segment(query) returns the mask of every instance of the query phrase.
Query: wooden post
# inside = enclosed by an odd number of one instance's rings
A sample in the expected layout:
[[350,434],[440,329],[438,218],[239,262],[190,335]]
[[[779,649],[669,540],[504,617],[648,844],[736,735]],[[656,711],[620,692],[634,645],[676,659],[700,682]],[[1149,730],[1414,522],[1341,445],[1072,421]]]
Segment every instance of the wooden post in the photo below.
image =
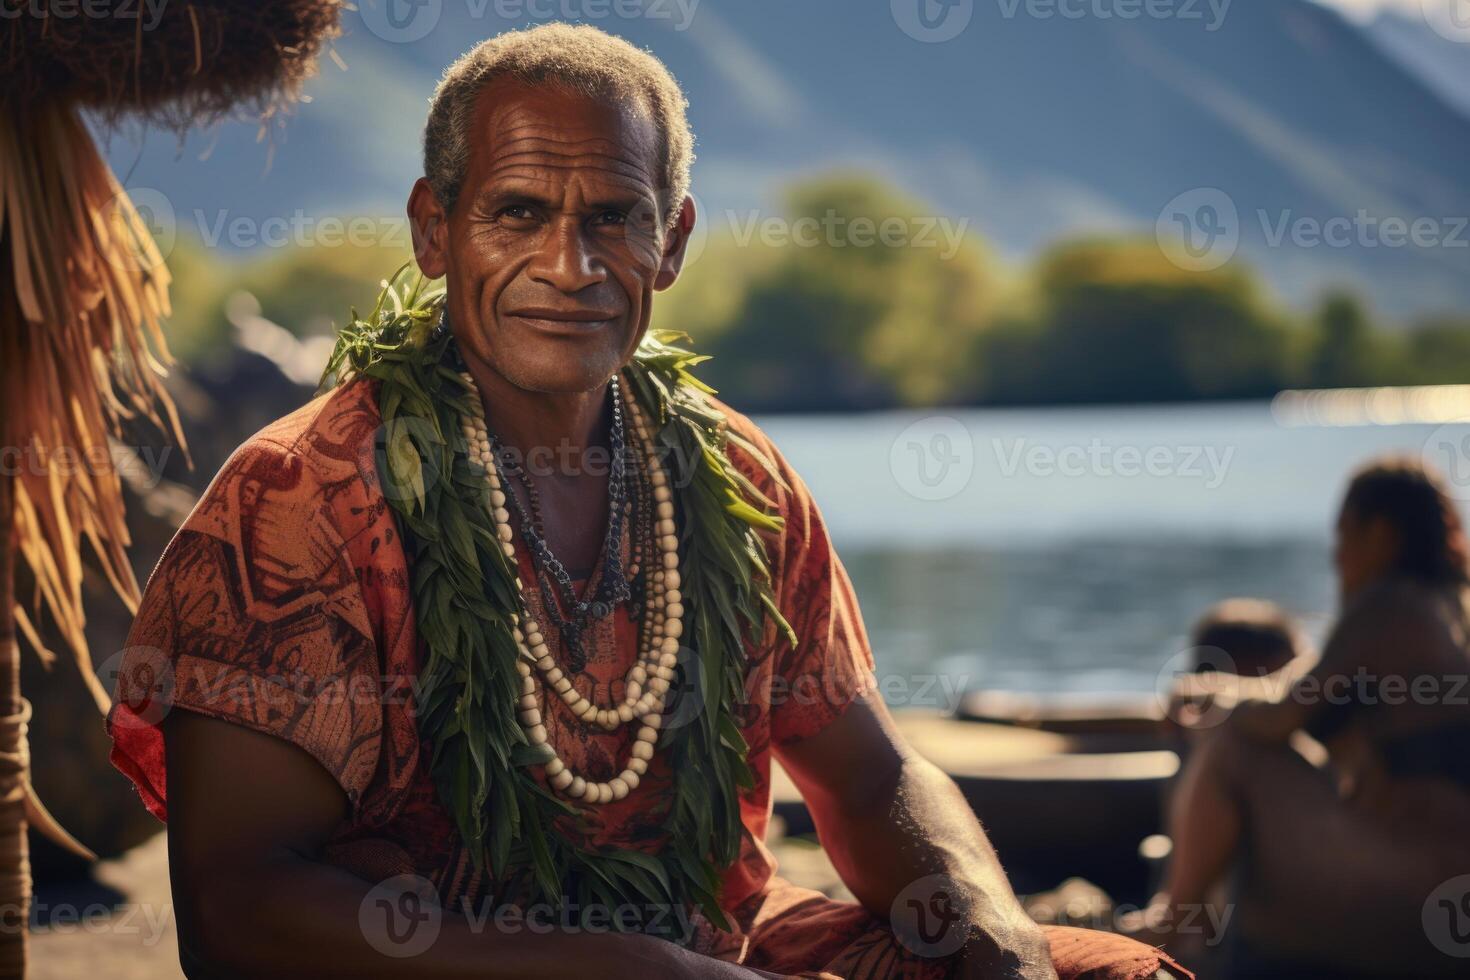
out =
[[19,651],[14,616],[15,529],[13,503],[13,475],[0,473],[0,978],[24,978],[27,958],[27,925],[30,907],[31,883],[25,816],[25,787],[28,776],[28,751],[25,732],[31,709],[21,696]]

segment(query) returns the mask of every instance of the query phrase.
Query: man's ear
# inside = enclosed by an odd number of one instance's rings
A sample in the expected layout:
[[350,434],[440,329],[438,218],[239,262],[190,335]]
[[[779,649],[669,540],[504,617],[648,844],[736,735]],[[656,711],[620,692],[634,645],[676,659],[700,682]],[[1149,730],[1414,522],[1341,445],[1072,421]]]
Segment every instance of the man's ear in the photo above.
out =
[[446,275],[448,263],[448,215],[438,201],[427,179],[421,177],[415,182],[409,198],[407,209],[416,261],[424,277],[436,279]]
[[695,205],[692,197],[685,196],[679,215],[673,227],[667,234],[659,269],[652,287],[656,290],[664,290],[673,285],[681,271],[687,249],[697,218]]

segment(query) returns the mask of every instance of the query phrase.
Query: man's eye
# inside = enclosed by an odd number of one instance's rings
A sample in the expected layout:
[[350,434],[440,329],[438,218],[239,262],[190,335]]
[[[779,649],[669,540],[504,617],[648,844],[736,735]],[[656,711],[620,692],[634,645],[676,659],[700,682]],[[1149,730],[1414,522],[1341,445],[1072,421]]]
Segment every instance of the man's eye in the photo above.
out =
[[501,209],[498,214],[499,217],[517,221],[530,220],[533,216],[531,209],[529,207],[521,205],[512,205]]
[[598,213],[593,222],[599,225],[624,225],[627,221],[627,216],[625,212],[614,209],[608,209]]

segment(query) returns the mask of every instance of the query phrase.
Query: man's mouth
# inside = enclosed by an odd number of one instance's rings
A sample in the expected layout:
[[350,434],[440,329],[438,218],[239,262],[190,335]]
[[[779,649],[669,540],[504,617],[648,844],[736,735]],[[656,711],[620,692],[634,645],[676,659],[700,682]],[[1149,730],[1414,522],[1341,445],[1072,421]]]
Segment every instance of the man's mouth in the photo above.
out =
[[525,307],[510,311],[509,316],[546,331],[560,333],[578,333],[590,331],[606,325],[617,318],[620,314],[609,311],[581,308]]

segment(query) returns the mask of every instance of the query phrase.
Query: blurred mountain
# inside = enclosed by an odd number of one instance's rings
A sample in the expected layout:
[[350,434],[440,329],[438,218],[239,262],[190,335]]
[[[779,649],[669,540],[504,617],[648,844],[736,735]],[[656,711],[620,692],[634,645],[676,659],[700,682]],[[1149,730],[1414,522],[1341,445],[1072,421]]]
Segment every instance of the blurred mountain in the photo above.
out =
[[1435,31],[1424,18],[1415,18],[1396,11],[1384,11],[1364,27],[1368,36],[1403,67],[1422,81],[1450,104],[1470,116],[1470,44],[1450,39]]
[[[937,213],[964,219],[1008,258],[1028,258],[1061,236],[1152,232],[1166,205],[1191,189],[1218,187],[1235,207],[1240,259],[1256,265],[1282,297],[1303,306],[1332,284],[1348,284],[1393,317],[1470,307],[1470,232],[1458,223],[1470,210],[1470,118],[1452,105],[1445,86],[1384,52],[1389,44],[1308,0],[1243,0],[1173,4],[1178,17],[1122,19],[1123,5],[1043,4],[1030,0],[901,0],[856,4],[842,0],[639,0],[529,4],[512,0],[364,0],[336,49],[347,70],[328,61],[287,124],[258,143],[256,125],[230,124],[180,145],[169,133],[113,133],[109,157],[130,188],[146,188],[156,225],[228,250],[341,241],[349,232],[406,239],[397,222],[419,163],[419,138],[427,99],[445,65],[478,39],[529,23],[525,10],[642,11],[639,17],[594,17],[593,22],[657,52],[686,86],[699,143],[694,186],[705,216],[715,224],[747,225],[752,213],[774,215],[779,188],[818,169],[866,170],[928,201]],[[970,19],[951,41],[923,44],[898,26],[917,2],[930,14]],[[1431,245],[1384,245],[1377,221],[1422,222]],[[1316,242],[1311,231],[1333,221],[1346,238]],[[409,44],[383,40],[414,35],[424,23],[433,28]]]

